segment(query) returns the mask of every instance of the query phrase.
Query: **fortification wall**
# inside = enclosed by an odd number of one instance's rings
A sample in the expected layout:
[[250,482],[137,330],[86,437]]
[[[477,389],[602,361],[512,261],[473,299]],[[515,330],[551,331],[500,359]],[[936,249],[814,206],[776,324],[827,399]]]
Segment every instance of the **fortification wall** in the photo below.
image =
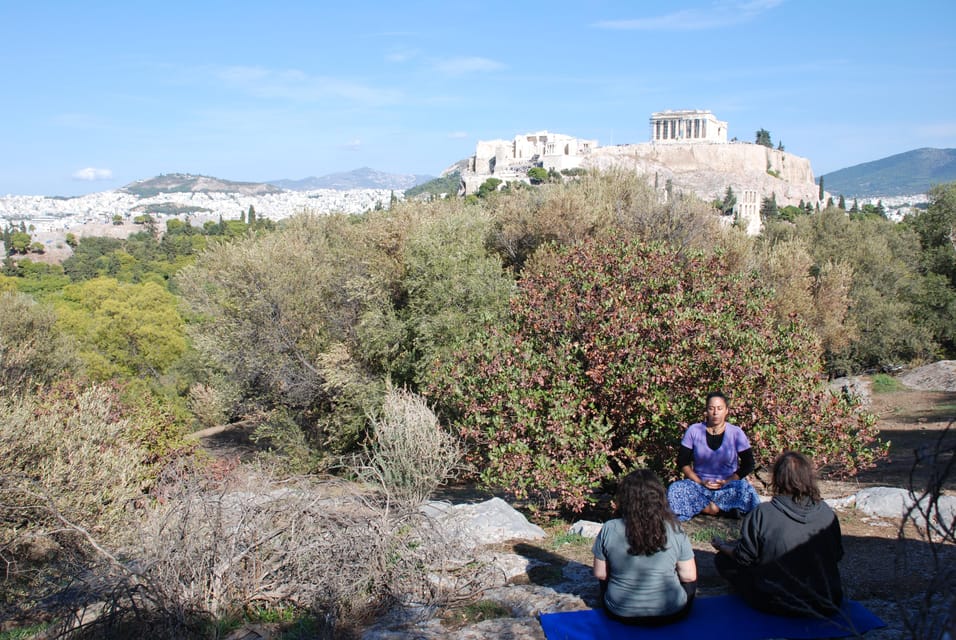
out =
[[704,200],[721,199],[729,185],[737,194],[747,190],[757,191],[761,199],[775,195],[778,206],[797,205],[800,200],[816,203],[818,192],[809,160],[786,152],[749,143],[675,143],[665,144],[641,143],[598,148],[585,158],[582,167],[605,170],[615,167],[626,168],[656,180],[660,187],[669,179],[674,188],[695,193]]

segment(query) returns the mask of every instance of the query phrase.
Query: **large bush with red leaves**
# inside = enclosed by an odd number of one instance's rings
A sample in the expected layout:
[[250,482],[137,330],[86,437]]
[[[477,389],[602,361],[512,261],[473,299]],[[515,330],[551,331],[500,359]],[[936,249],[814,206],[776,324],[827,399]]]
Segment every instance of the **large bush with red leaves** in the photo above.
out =
[[577,245],[538,253],[523,271],[506,325],[488,327],[479,345],[455,361],[439,363],[434,372],[430,394],[448,409],[476,454],[484,481],[539,500],[542,505],[581,509],[600,482],[634,466],[648,466],[668,478],[676,476],[676,449],[686,426],[702,417],[704,396],[711,390],[723,390],[731,397],[731,420],[749,433],[758,465],[766,465],[784,448],[796,448],[814,457],[818,464],[850,474],[870,464],[882,451],[874,442],[873,419],[829,394],[822,376],[819,344],[797,319],[779,327],[770,308],[770,293],[724,269],[720,256],[686,255],[666,247],[619,239],[585,241]]

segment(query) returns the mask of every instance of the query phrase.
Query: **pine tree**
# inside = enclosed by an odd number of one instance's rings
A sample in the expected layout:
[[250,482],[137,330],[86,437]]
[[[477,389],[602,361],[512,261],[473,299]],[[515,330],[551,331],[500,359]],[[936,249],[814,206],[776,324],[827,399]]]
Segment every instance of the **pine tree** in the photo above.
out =
[[822,175],[819,179],[818,201],[823,201],[824,197],[824,179]]
[[756,144],[770,148],[774,148],[771,139],[770,132],[765,129],[761,128],[756,133],[756,138],[755,142]]
[[841,194],[839,197],[838,204],[838,208],[845,211],[846,209],[846,202],[844,196]]
[[732,213],[737,201],[736,195],[734,193],[731,186],[728,186],[725,192],[725,194],[720,206],[721,212],[724,215],[729,215]]
[[761,205],[760,214],[763,219],[778,218],[779,212],[775,197],[775,193],[772,193],[770,197],[764,198]]
[[254,227],[256,220],[256,215],[255,211],[254,206],[250,204],[248,211],[247,217],[247,221],[250,227]]

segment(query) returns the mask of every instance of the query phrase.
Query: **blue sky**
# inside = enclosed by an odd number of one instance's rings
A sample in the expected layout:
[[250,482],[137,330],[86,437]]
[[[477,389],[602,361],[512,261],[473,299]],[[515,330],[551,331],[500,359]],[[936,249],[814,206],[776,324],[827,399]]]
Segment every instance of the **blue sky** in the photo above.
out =
[[664,109],[707,108],[729,123],[729,136],[752,141],[758,128],[765,128],[791,152],[810,159],[816,175],[921,147],[956,148],[956,3],[950,1],[777,0],[474,2],[248,2],[242,1],[88,2],[0,0],[0,194],[74,195],[111,189],[162,173],[189,172],[236,180],[298,179],[368,166],[383,172],[435,174],[474,152],[476,141],[544,130],[598,140],[601,145],[648,141],[650,113]]

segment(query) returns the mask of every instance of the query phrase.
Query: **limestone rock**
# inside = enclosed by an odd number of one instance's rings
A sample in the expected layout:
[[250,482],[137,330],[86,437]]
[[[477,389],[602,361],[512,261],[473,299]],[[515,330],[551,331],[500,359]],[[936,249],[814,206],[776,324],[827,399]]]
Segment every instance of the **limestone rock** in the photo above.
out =
[[430,502],[423,505],[422,512],[435,520],[448,537],[458,540],[463,546],[471,547],[513,540],[533,540],[546,538],[547,534],[538,526],[531,523],[520,513],[500,498],[496,497],[480,503],[454,505],[444,502]]
[[899,379],[905,386],[925,391],[946,391],[951,392],[956,391],[956,360],[944,360],[916,368],[901,375]]
[[569,529],[569,533],[580,535],[587,538],[596,538],[602,526],[601,523],[590,521],[582,520],[573,523]]

